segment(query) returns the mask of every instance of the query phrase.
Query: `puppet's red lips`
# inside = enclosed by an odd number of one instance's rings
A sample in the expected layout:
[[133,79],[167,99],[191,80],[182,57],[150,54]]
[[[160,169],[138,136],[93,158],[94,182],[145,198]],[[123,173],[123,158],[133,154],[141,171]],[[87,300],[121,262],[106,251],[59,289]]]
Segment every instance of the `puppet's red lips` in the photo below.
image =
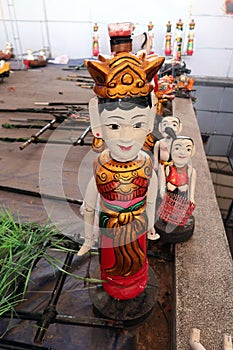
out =
[[120,145],[119,146],[122,151],[130,151],[132,147],[133,146],[126,146],[128,147]]

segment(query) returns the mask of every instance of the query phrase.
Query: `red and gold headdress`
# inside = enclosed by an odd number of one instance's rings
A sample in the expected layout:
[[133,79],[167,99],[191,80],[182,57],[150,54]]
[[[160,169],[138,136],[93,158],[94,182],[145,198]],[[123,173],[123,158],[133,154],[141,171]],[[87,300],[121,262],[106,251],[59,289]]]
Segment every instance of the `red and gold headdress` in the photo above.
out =
[[112,57],[110,57],[99,55],[98,60],[86,60],[85,63],[90,74],[95,82],[94,91],[99,98],[108,98],[113,99],[118,98],[142,96],[147,96],[153,89],[153,85],[150,83],[155,74],[159,71],[164,61],[164,57],[159,57],[153,54],[147,56],[145,51],[141,51],[137,55],[127,52],[121,52]]

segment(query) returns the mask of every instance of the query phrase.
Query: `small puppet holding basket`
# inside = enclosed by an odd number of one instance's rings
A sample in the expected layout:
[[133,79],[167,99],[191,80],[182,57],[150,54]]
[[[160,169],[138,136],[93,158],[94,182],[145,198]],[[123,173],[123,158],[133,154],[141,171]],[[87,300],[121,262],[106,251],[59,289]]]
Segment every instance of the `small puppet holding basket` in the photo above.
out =
[[160,235],[162,240],[171,243],[181,242],[187,240],[192,236],[194,228],[194,218],[191,214],[195,208],[195,202],[194,198],[196,179],[196,172],[191,163],[191,158],[195,152],[195,146],[192,138],[185,136],[178,136],[171,142],[171,162],[165,166],[160,164],[159,167],[164,167],[159,173],[159,190],[160,196],[163,200],[158,209],[158,219],[155,225],[156,229]]

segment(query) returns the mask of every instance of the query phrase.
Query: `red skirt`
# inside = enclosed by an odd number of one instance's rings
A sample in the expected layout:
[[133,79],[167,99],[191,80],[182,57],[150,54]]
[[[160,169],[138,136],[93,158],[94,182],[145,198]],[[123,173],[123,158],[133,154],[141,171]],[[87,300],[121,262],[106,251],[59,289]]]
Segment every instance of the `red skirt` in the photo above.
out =
[[[148,259],[146,258],[145,262],[141,269],[134,274],[127,276],[123,276],[119,275],[115,276],[106,273],[106,270],[111,268],[115,263],[115,256],[114,252],[112,239],[103,235],[102,234],[101,240],[100,259],[101,279],[107,282],[102,283],[105,290],[109,295],[117,299],[124,300],[130,299],[134,298],[143,292],[147,284],[148,278]],[[146,232],[137,237],[137,238],[141,248],[146,256]]]

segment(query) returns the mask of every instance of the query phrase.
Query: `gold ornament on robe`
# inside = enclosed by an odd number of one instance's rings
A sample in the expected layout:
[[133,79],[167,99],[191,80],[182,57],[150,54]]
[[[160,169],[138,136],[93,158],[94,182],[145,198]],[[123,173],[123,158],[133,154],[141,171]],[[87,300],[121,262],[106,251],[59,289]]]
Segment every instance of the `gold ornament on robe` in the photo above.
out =
[[99,98],[108,98],[112,99],[129,97],[146,96],[153,90],[153,84],[150,83],[155,74],[159,71],[164,61],[165,57],[159,57],[154,54],[147,56],[145,51],[141,51],[137,55],[127,52],[122,52],[117,54],[113,57],[110,57],[99,55],[98,60],[85,60],[85,63],[90,74],[95,82],[94,91]]
[[95,162],[94,169],[96,176],[96,182],[99,193],[106,199],[111,200],[115,200],[128,201],[145,195],[152,173],[152,169],[151,160],[149,156],[143,157],[138,157],[138,159],[133,160],[126,163],[122,163],[118,162],[111,158],[110,154],[108,150],[101,153]]

